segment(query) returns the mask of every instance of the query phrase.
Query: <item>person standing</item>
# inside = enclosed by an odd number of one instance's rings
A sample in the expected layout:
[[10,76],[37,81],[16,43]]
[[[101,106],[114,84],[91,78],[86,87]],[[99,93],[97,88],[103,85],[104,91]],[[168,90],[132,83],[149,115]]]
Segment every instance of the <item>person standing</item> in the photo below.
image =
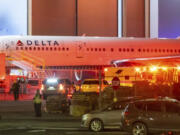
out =
[[13,91],[14,99],[15,101],[19,99],[19,93],[20,85],[20,81],[16,80],[13,84],[11,90]]
[[36,93],[33,99],[34,104],[35,116],[37,117],[41,117],[42,113],[41,115],[41,107],[42,101],[42,97],[40,93],[40,92],[39,88],[36,92]]

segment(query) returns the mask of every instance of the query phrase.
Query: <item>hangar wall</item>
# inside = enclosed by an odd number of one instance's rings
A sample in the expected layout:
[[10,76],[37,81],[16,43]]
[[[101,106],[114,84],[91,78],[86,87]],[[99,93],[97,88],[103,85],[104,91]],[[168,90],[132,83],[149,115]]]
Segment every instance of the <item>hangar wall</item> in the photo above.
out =
[[75,10],[76,12],[75,5],[75,0],[32,0],[32,35],[75,35],[76,31]]
[[[97,0],[93,1],[87,0],[55,0],[51,1],[45,0],[32,0],[32,30],[31,35],[62,35],[73,36],[78,35],[80,36],[84,34],[88,36],[118,36],[118,26],[117,22],[118,18],[118,0]],[[145,37],[145,27],[144,0],[123,0],[123,33],[122,31],[124,37]]]
[[123,3],[123,36],[126,37],[145,37],[145,0],[124,0]]
[[81,35],[85,33],[86,35],[91,36],[97,35],[100,36],[117,36],[118,32],[117,15],[117,10],[118,12],[117,5],[117,0],[96,0],[92,1],[88,0],[78,0],[78,35]]

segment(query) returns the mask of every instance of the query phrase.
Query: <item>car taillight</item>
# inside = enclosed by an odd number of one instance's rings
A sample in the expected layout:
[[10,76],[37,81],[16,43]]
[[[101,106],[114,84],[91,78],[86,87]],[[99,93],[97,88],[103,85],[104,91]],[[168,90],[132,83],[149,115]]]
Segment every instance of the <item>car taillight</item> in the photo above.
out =
[[62,90],[60,91],[64,90],[64,88],[62,84],[59,84],[59,90]]
[[126,110],[124,113],[124,115],[125,117],[129,115],[131,113]]
[[124,115],[126,116],[130,114],[129,113],[127,110]]
[[68,94],[67,96],[68,98],[72,98],[72,94]]
[[42,83],[41,88],[41,90],[44,90],[44,85]]

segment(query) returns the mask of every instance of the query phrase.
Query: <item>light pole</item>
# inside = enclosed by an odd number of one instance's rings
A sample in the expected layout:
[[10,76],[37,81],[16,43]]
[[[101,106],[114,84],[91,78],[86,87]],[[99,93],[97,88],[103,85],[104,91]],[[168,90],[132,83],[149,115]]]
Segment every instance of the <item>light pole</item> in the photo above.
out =
[[101,90],[102,86],[101,88],[102,84],[102,71],[103,70],[99,69],[99,109],[103,108],[102,107],[102,95]]

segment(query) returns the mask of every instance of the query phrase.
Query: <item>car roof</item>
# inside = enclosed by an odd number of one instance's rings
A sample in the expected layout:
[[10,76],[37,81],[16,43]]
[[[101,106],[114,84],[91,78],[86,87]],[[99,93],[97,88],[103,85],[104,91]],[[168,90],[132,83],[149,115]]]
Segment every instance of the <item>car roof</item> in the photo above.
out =
[[162,101],[175,102],[179,102],[179,101],[173,98],[167,97],[159,97],[155,98],[146,98],[133,101],[136,102],[144,102],[148,101],[146,102],[153,101],[151,102],[156,101]]
[[26,79],[29,81],[34,80],[38,80],[39,81],[41,79],[33,78],[31,79]]
[[84,81],[92,81],[97,80],[99,79],[84,79]]
[[[84,81],[99,81],[99,79],[84,79]],[[104,80],[104,79],[103,78],[103,80]],[[105,79],[105,81],[106,81],[106,80]]]

